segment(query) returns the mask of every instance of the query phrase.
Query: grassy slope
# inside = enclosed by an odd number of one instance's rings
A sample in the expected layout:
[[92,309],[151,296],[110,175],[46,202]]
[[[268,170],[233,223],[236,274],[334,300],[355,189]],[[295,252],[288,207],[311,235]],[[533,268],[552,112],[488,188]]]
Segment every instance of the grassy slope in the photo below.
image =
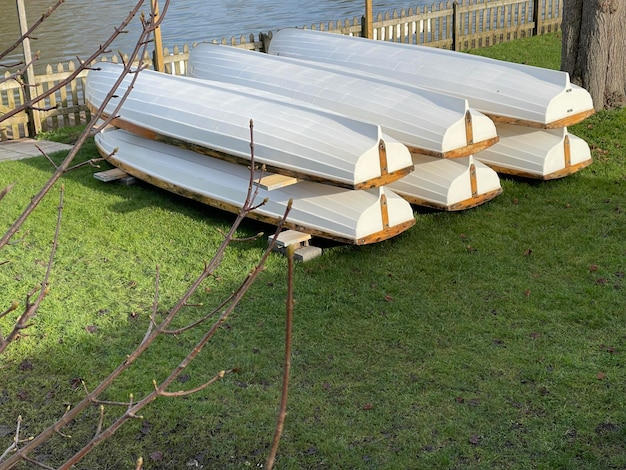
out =
[[[626,466],[624,397],[626,340],[624,313],[626,141],[626,110],[600,113],[570,130],[591,143],[595,164],[567,179],[545,182],[503,179],[504,194],[484,206],[460,213],[416,212],[417,226],[391,241],[367,247],[330,246],[320,258],[297,266],[295,335],[290,410],[278,460],[279,468],[622,468]],[[84,168],[66,176],[64,220],[51,290],[32,329],[0,361],[0,451],[8,445],[17,414],[23,414],[25,434],[34,434],[82,396],[78,376],[92,388],[142,337],[153,296],[155,265],[161,269],[160,311],[168,308],[220,242],[216,228],[226,229],[233,217],[140,184],[128,187],[94,181],[91,168]],[[220,369],[239,366],[242,370],[200,394],[184,399],[162,399],[144,411],[144,419],[130,424],[82,463],[80,469],[130,468],[135,457],[143,454],[147,468],[183,468],[195,460],[210,469],[262,464],[271,440],[279,394],[282,354],[285,260],[273,256],[259,282],[211,346],[187,372],[179,388],[195,387]],[[40,279],[52,236],[57,192],[36,211],[14,245],[0,253],[12,263],[0,266],[0,306],[20,299]],[[178,361],[198,333],[165,339],[107,397],[121,401],[131,392],[138,396]],[[1,164],[0,187],[17,180],[17,187],[1,203],[0,230],[4,230],[51,172],[42,159]],[[186,316],[191,319],[231,291],[255,260],[266,242],[233,245],[220,271],[194,299],[206,308],[190,308]],[[553,34],[478,51],[494,57],[558,68],[559,38]],[[71,430],[72,439],[58,437],[40,453],[50,464],[94,431],[94,416],[79,420]],[[243,236],[268,228],[250,221],[241,230]],[[93,146],[84,149],[83,159],[94,155]]]

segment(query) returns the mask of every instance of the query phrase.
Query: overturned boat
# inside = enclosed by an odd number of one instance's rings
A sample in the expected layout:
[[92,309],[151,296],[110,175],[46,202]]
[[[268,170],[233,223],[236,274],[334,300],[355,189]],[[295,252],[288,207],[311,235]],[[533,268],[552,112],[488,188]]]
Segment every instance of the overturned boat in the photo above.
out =
[[399,180],[389,183],[389,187],[413,204],[449,211],[467,209],[484,203],[499,195],[502,191],[497,173],[485,165],[475,161],[470,154],[492,146],[498,139],[494,121],[468,107],[466,100],[431,92],[414,87],[386,83],[383,79],[361,77],[358,73],[347,70],[332,71],[308,62],[287,59],[231,47],[211,44],[200,44],[190,51],[187,74],[196,78],[217,80],[284,95],[344,115],[380,125],[383,132],[405,144],[412,153],[414,171]]
[[549,129],[538,129],[515,125],[497,124],[500,141],[492,147],[475,156],[478,160],[488,165],[497,172],[521,177],[545,180],[556,179],[570,175],[591,164],[592,160],[591,153],[589,146],[584,140],[568,132],[567,128]]
[[590,94],[584,89],[571,83],[568,73],[430,47],[373,40],[325,32],[291,28],[285,28],[274,33],[269,46],[269,54],[309,60],[335,67],[347,67],[365,74],[374,74],[388,79],[418,86],[426,89],[467,99],[470,106],[486,114],[497,122],[544,128],[566,127],[581,121],[592,114],[594,110]]
[[[410,173],[414,169],[410,153],[405,146],[382,132],[379,126],[343,116],[271,93],[219,82],[174,76],[143,69],[132,83],[134,75],[125,76],[119,89],[105,108],[105,115],[114,116],[111,124],[142,136],[191,149],[210,156],[233,162],[249,164],[252,138],[256,162],[265,165],[268,171],[352,189],[363,189],[385,185]],[[99,108],[124,70],[121,65],[100,62],[97,69],[90,70],[87,77],[86,99],[91,108]],[[117,110],[125,91],[132,86],[131,91]],[[250,128],[251,120],[254,124],[253,137]]]
[[303,61],[269,55],[233,47],[202,43],[190,50],[187,72],[190,77],[214,80],[274,93],[311,104],[345,116],[381,126],[383,132],[406,145],[412,152],[444,158],[466,157],[492,145],[499,140],[493,120],[469,107],[466,99],[449,96],[408,85],[393,83],[374,77],[366,77],[349,69],[333,70],[310,61]]
[[[363,190],[353,190],[277,175],[264,174],[256,171],[256,181],[258,192],[255,201],[264,203],[249,214],[251,218],[276,225],[283,217],[289,201],[294,201],[284,226],[298,231],[344,243],[361,245],[379,242],[397,235],[414,225],[415,219],[410,203],[386,188],[382,187]],[[113,165],[142,180],[171,192],[229,212],[238,213],[245,201],[250,181],[250,169],[245,166],[205,156],[196,152],[138,136],[120,129],[110,128],[96,134],[95,143],[101,155]]]
[[386,186],[413,204],[444,211],[458,211],[468,209],[486,203],[502,193],[502,189],[499,176],[495,170],[477,160],[475,156],[452,159],[443,159],[426,155],[412,154],[416,169],[409,175]]

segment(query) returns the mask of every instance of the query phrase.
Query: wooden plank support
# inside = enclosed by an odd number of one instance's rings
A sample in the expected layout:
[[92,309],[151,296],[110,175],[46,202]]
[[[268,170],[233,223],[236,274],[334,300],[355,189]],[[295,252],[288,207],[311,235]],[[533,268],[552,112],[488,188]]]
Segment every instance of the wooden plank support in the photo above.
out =
[[[276,238],[275,242],[275,246],[279,249],[283,249],[289,246],[297,244],[300,246],[308,246],[311,236],[310,234],[296,231],[297,230],[285,230],[279,234]],[[274,240],[274,236],[268,237],[268,242],[270,243]]]
[[268,174],[254,181],[254,183],[257,186],[268,191],[274,190],[295,184],[300,181],[295,177],[278,174]]
[[[277,235],[275,246],[275,251],[282,253],[284,256],[287,252],[287,248],[293,246],[294,251],[293,252],[294,260],[302,262],[315,258],[321,255],[322,251],[321,248],[310,245],[309,242],[311,238],[311,234],[295,231],[297,230],[286,230]],[[268,237],[268,242],[271,243],[275,236]]]
[[136,181],[135,177],[130,175],[121,169],[117,168],[114,168],[109,170],[94,173],[94,178],[98,180],[103,182],[120,181],[127,185],[132,184]]

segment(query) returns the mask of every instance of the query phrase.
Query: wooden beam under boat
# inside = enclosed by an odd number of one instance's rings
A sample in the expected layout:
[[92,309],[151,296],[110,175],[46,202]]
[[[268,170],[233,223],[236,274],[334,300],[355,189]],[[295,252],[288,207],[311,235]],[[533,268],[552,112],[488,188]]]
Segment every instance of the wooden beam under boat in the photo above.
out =
[[[306,181],[300,181],[270,191],[259,186],[256,201],[267,201],[252,212],[249,216],[264,223],[276,224],[283,216],[290,199],[294,203],[285,224],[287,228],[344,243],[360,245],[375,243],[394,237],[414,225],[415,219],[410,203],[386,188],[382,187],[365,190],[352,190]],[[206,157],[195,152],[141,137],[123,130],[110,128],[95,135],[95,141],[100,154],[113,165],[142,180],[171,192],[229,212],[238,213],[245,199],[250,181],[250,170],[244,166]]]
[[[204,150],[212,156],[245,163],[250,159],[251,143],[250,120],[255,124],[253,136],[255,160],[276,172],[353,189],[360,189],[385,185],[410,173],[414,167],[407,147],[384,134],[378,126],[309,106],[301,102],[270,93],[218,82],[174,76],[142,69],[133,84],[131,76],[126,76],[115,96],[105,108],[105,115],[115,114],[115,125],[144,136]],[[100,107],[123,70],[121,65],[100,62],[97,69],[90,70],[87,77],[86,100],[92,108]],[[116,109],[124,93],[132,83],[132,89],[120,108]]]
[[467,99],[470,106],[486,114],[496,121],[531,127],[550,128],[571,126],[594,113],[591,95],[584,89],[571,83],[567,73],[431,47],[372,40],[325,32],[291,28],[285,28],[274,33],[269,46],[269,53],[276,55],[324,63],[332,67],[347,67],[365,74],[372,74],[392,80]]
[[375,77],[366,77],[349,69],[331,70],[314,62],[269,55],[233,47],[206,43],[201,43],[191,50],[188,61],[187,74],[192,77],[225,82],[274,93],[308,103],[348,117],[380,125],[383,132],[406,145],[411,152],[446,158],[462,158],[480,151],[496,143],[498,138],[493,120],[469,107],[466,99],[441,94],[405,84],[394,83]]

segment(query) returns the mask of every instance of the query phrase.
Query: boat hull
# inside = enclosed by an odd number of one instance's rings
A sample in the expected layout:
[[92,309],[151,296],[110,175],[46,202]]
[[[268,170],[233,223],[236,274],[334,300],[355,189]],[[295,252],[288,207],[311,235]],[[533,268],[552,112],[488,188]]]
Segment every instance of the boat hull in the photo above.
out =
[[[255,201],[266,201],[249,214],[251,218],[276,225],[282,218],[291,200],[292,207],[286,220],[285,227],[343,243],[361,245],[379,242],[397,235],[414,225],[415,219],[409,202],[384,187],[365,190],[352,190],[306,181],[299,181],[294,184],[269,191],[260,186]],[[185,149],[144,138],[119,129],[110,128],[97,134],[94,139],[101,155],[113,165],[142,180],[171,192],[229,212],[238,213],[245,201],[250,181],[250,170],[243,166],[211,158]]]
[[321,62],[334,67],[348,67],[363,73],[372,74],[467,99],[470,106],[488,115],[497,122],[545,128],[565,127],[581,121],[594,112],[592,100],[587,91],[571,83],[567,73],[487,58],[469,54],[430,47],[372,40],[325,32],[291,28],[285,28],[274,33],[269,46],[269,54]]
[[498,175],[493,169],[477,160],[472,156],[450,160],[445,160],[425,155],[413,154],[415,170],[408,176],[386,186],[413,204],[445,211],[460,211],[481,205],[493,199],[502,193],[502,189]]
[[346,69],[330,70],[313,62],[302,61],[255,52],[233,47],[206,43],[202,43],[192,49],[189,56],[187,74],[192,77],[226,82],[274,93],[311,104],[345,116],[381,126],[383,132],[406,145],[412,152],[445,158],[459,158],[473,154],[496,143],[498,138],[494,122],[482,114],[468,107],[467,100],[406,85],[392,84],[378,78],[367,78]]
[[[354,189],[362,189],[384,185],[409,173],[413,168],[410,153],[404,145],[383,134],[380,127],[342,116],[273,94],[212,81],[173,76],[143,69],[137,76],[133,84],[131,75],[124,77],[120,88],[105,108],[105,115],[113,116],[113,125],[145,137],[192,149],[214,157],[249,165],[252,140],[254,144],[255,160],[270,171]],[[87,102],[93,108],[100,107],[123,70],[121,65],[103,63],[88,73],[86,91]],[[117,109],[125,91],[132,86],[132,90]],[[250,128],[251,121],[254,125],[253,136]]]
[[497,124],[498,132],[501,138],[498,144],[476,155],[477,159],[500,173],[529,178],[547,180],[561,178],[572,174],[586,167],[592,163],[591,151],[587,143],[582,139],[568,132],[567,128],[553,129],[539,129],[513,125]]

